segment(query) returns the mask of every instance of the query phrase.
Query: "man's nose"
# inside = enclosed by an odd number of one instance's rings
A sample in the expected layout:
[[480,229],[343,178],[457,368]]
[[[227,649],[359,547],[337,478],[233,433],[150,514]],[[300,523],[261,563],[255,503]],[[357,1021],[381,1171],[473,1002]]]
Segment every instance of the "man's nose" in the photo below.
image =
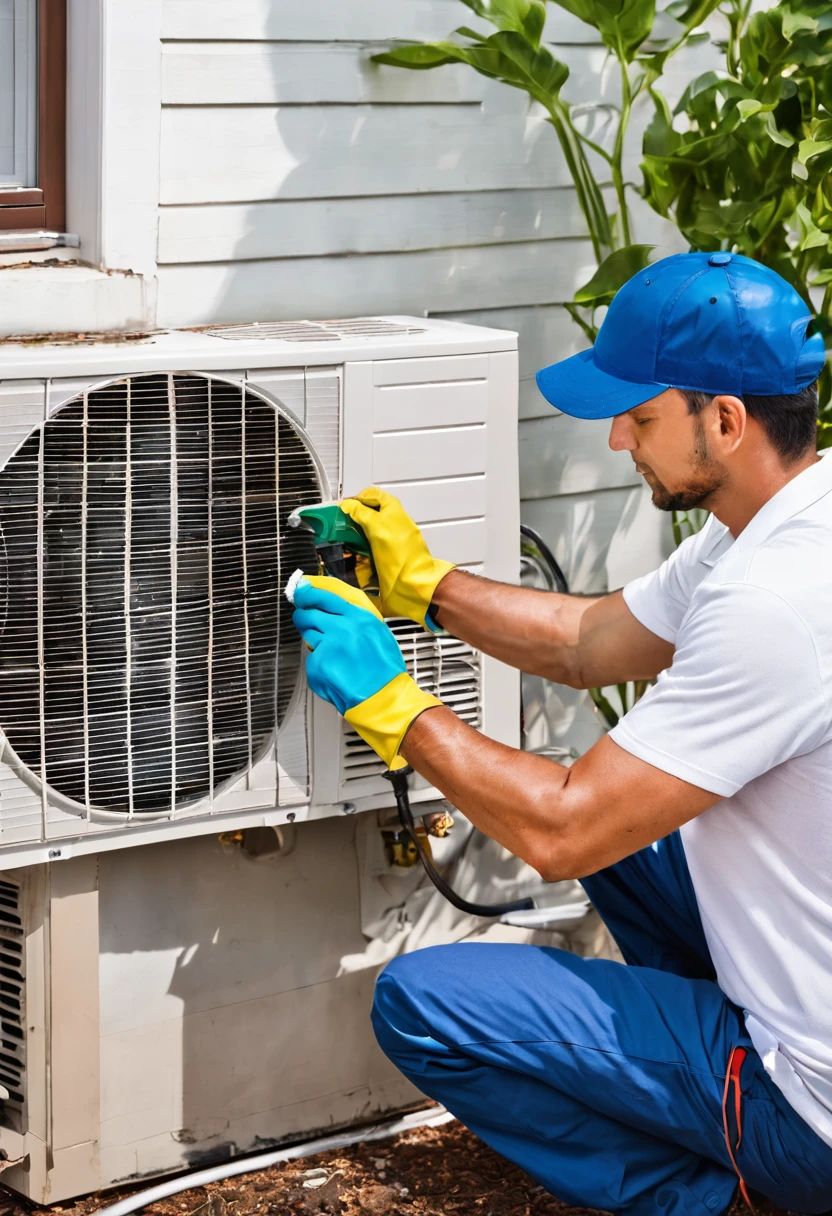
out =
[[613,418],[608,441],[610,449],[614,451],[634,451],[637,446],[634,427],[632,421],[626,413]]

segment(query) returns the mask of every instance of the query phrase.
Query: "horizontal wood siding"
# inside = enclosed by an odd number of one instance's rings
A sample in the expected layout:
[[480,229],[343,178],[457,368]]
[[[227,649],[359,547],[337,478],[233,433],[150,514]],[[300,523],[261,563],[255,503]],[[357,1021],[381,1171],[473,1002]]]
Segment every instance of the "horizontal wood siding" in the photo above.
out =
[[[411,72],[372,63],[372,53],[386,49],[387,43],[177,42],[165,44],[162,73],[162,100],[165,105],[378,104],[478,104],[503,92],[503,86],[475,73],[464,65],[448,65],[437,71]],[[602,47],[585,46],[569,48],[570,77],[569,94],[573,103],[596,99],[601,81],[605,98],[617,97],[618,77],[605,71],[606,55]]]
[[573,189],[508,190],[392,196],[312,199],[199,206],[177,205],[161,209],[158,262],[167,264],[329,256],[349,254],[398,253],[482,245],[543,241],[584,235],[584,222]]
[[167,107],[161,115],[161,204],[254,201],[276,198],[308,198],[432,193],[438,191],[496,190],[510,183],[515,188],[564,186],[571,180],[550,126],[541,116],[513,108],[493,114],[487,124],[479,107],[466,105],[337,105],[325,106],[226,106]]
[[[163,15],[163,38],[170,40],[276,40],[280,41],[371,42],[378,40],[429,40],[445,38],[459,24],[475,25],[477,20],[454,0],[306,0],[216,0],[165,0]],[[593,31],[583,23],[561,10],[557,10],[558,39],[594,43]]]
[[352,257],[321,257],[159,266],[161,324],[205,324],[213,322],[379,314],[423,314],[486,308],[497,289],[507,305],[546,304],[553,298],[569,299],[576,288],[590,277],[593,268],[591,247],[588,241],[550,241]]

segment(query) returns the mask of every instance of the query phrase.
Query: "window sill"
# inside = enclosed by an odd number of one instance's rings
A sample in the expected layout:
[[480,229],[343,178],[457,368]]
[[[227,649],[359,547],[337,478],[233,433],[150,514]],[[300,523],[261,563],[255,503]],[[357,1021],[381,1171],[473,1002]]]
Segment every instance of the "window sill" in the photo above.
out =
[[41,229],[0,230],[0,252],[26,252],[59,248],[79,248],[80,240],[77,235]]
[[45,260],[36,254],[31,260],[23,261],[5,255],[0,260],[0,337],[31,336],[55,333],[104,332],[144,329],[148,324],[148,300],[145,280],[140,276],[121,271],[106,272],[56,257]]

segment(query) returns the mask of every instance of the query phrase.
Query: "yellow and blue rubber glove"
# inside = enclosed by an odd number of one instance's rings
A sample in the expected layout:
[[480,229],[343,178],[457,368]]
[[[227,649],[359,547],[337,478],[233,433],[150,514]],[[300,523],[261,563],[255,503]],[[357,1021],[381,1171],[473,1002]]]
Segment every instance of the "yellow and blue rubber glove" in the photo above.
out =
[[332,577],[305,576],[295,585],[293,622],[310,650],[306,660],[307,679],[311,690],[334,706],[392,770],[407,765],[397,752],[411,723],[425,710],[442,704],[437,698],[423,691],[408,674],[398,643],[371,600],[361,591]]
[[407,513],[398,499],[377,487],[371,485],[354,497],[344,499],[340,504],[342,510],[361,527],[370,542],[374,564],[379,580],[380,598],[383,615],[405,617],[434,632],[440,629],[428,613],[437,584],[454,568],[453,563],[433,558],[416,523]]

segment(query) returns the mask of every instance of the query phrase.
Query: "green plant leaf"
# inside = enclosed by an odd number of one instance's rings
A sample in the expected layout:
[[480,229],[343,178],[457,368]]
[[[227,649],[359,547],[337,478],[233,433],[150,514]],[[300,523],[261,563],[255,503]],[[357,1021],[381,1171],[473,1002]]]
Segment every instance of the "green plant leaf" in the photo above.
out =
[[569,74],[569,69],[544,46],[535,48],[525,35],[512,30],[502,30],[471,46],[446,42],[402,46],[372,57],[374,62],[418,70],[429,69],[453,62],[465,62],[481,74],[523,90],[551,111]]
[[556,97],[570,74],[565,64],[556,58],[547,47],[533,48],[527,39],[515,32],[506,31],[492,35],[487,45],[500,53],[499,71],[502,78],[518,87],[524,88],[548,107],[552,98]]
[[545,24],[546,10],[542,0],[462,0],[462,2],[479,16],[488,21],[499,31],[512,31],[525,34],[537,47]]
[[762,102],[755,98],[741,99],[737,106],[743,121],[751,116],[760,112],[763,108]]
[[798,159],[803,166],[813,157],[832,150],[832,141],[820,141],[813,139],[805,139],[800,142],[798,150]]
[[795,142],[794,138],[786,132],[780,131],[777,127],[773,113],[767,111],[763,117],[763,122],[770,139],[775,143],[783,147],[791,147]]
[[[676,0],[663,10],[688,29],[696,29],[718,6],[721,0]],[[705,38],[710,36],[705,34]]]
[[789,42],[793,41],[798,34],[806,32],[815,34],[818,30],[818,22],[807,13],[791,10],[784,8],[782,12],[782,22],[781,27],[783,35]]
[[691,107],[693,100],[700,94],[711,91],[721,84],[723,77],[715,71],[711,70],[698,76],[688,85],[674,111],[675,114],[686,113]]
[[475,42],[483,43],[487,41],[488,38],[467,26],[460,26],[453,32],[460,37],[466,37]]
[[803,203],[797,205],[796,212],[800,224],[801,236],[799,250],[803,252],[816,248],[827,248],[828,238],[826,234],[817,228],[808,209]]
[[489,21],[489,13],[487,4],[483,3],[483,0],[460,0],[464,4],[477,15]]
[[647,127],[643,139],[643,152],[650,156],[661,157],[668,156],[678,148],[682,141],[682,135],[674,130],[672,124],[672,116],[666,98],[656,90],[651,90],[651,96],[655,107],[653,117]]
[[655,0],[554,0],[562,7],[597,30],[606,46],[614,53],[621,49],[628,62],[633,59],[638,48],[648,37],[655,21]]
[[596,307],[610,303],[617,292],[630,278],[648,264],[650,254],[655,247],[651,245],[633,244],[611,253],[601,264],[589,282],[575,292],[574,299],[575,304]]
[[415,44],[398,47],[388,52],[376,54],[371,57],[373,62],[414,70],[430,69],[454,62],[461,58],[460,54],[450,53],[444,44]]
[[546,12],[545,3],[537,2],[530,4],[523,24],[523,31],[535,46],[539,48],[546,20]]

